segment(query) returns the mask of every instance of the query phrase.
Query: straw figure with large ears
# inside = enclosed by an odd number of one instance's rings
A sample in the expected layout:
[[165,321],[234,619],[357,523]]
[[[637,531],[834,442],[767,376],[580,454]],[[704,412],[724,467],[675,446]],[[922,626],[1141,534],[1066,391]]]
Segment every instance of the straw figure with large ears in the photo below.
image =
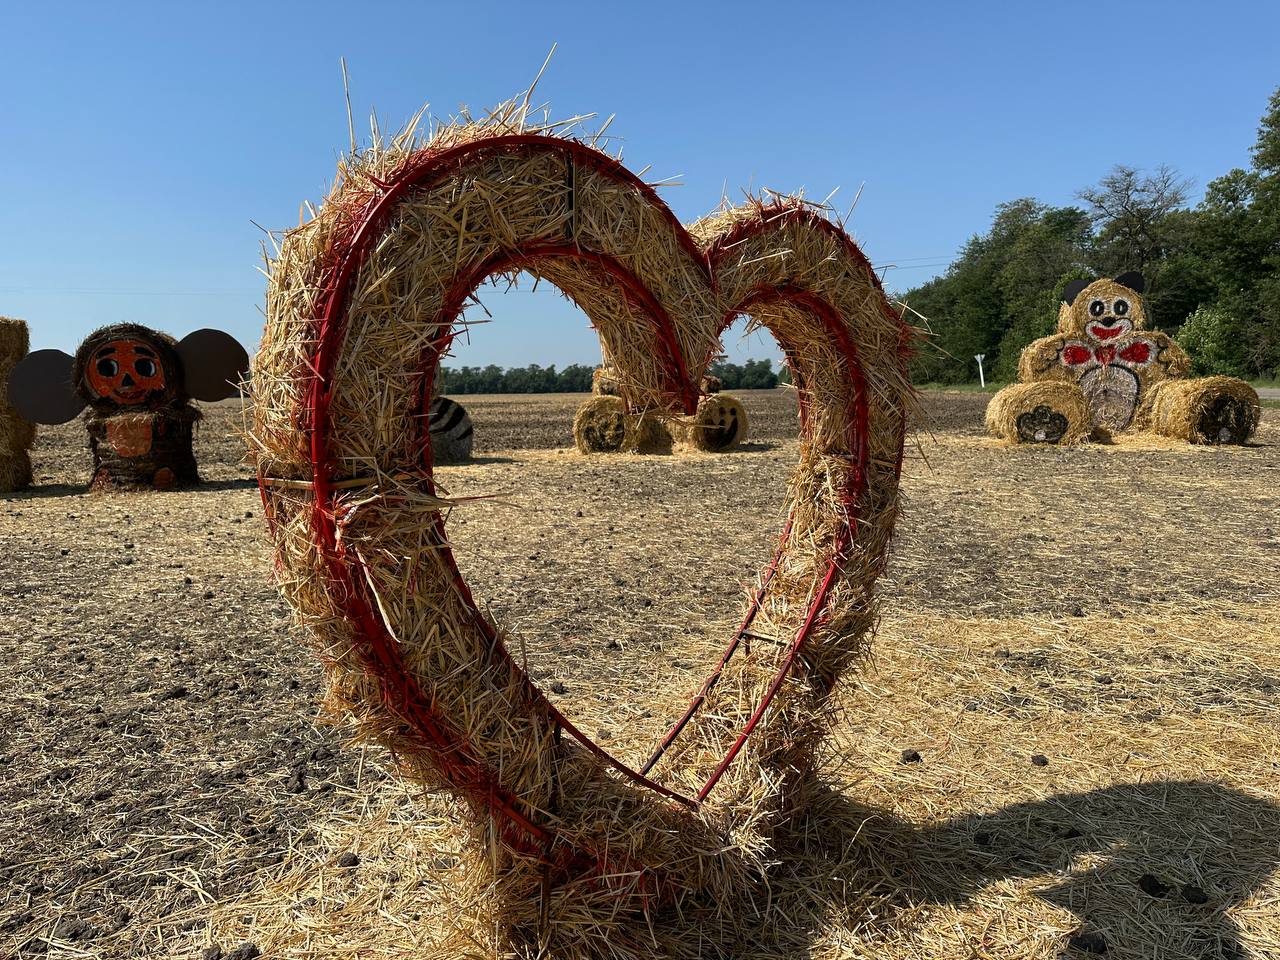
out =
[[39,424],[58,424],[70,421],[88,407],[86,423],[93,460],[92,488],[171,488],[199,482],[192,444],[194,427],[201,415],[189,400],[216,401],[236,395],[238,382],[248,368],[248,357],[242,346],[227,334],[211,329],[198,330],[179,341],[161,332],[135,324],[118,324],[98,329],[82,342],[74,357],[52,348],[31,353],[15,367],[9,381],[9,400],[22,416]]
[[1245,444],[1256,428],[1261,414],[1257,393],[1246,382],[1228,377],[1189,379],[1190,357],[1165,333],[1147,329],[1148,318],[1142,296],[1146,284],[1140,274],[1132,271],[1113,279],[1076,280],[1066,286],[1055,335],[1036,340],[1023,350],[1019,364],[1019,383],[1003,389],[991,400],[986,419],[989,432],[1013,443],[1072,444],[1088,437],[1104,441],[1128,430],[1145,430],[1199,444]]

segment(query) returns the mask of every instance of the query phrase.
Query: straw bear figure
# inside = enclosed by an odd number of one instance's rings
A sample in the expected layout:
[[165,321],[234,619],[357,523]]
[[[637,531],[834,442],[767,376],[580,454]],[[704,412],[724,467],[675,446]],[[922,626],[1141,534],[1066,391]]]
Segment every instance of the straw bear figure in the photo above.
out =
[[164,333],[134,324],[118,324],[97,330],[82,342],[74,357],[53,349],[33,352],[15,367],[9,383],[9,400],[27,419],[46,424],[66,423],[88,407],[85,419],[93,461],[91,488],[169,488],[191,485],[199,481],[192,443],[194,428],[201,416],[190,400],[217,401],[237,394],[237,383],[249,366],[246,352],[231,336],[216,330],[198,330],[179,342]]
[[991,432],[1013,442],[1070,443],[1088,436],[1105,441],[1129,430],[1147,430],[1201,444],[1245,443],[1256,428],[1261,411],[1257,393],[1245,382],[1224,376],[1189,380],[1190,358],[1166,333],[1148,329],[1148,318],[1142,294],[1146,284],[1139,273],[1126,273],[1116,278],[1073,282],[1066,287],[1055,334],[1035,341],[1021,352],[1018,383],[1004,389],[991,401],[986,422]]

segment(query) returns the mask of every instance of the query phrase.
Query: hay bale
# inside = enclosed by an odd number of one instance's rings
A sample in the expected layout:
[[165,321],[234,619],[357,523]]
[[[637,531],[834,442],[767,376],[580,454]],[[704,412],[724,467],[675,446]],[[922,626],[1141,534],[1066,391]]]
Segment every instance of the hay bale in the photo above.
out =
[[199,480],[193,449],[194,429],[202,414],[193,407],[186,405],[145,412],[131,412],[101,415],[91,410],[86,419],[93,462],[91,489],[167,489],[195,485]]
[[663,421],[653,413],[630,414],[621,398],[610,396],[596,396],[582,405],[575,416],[573,427],[575,443],[579,451],[585,454],[621,452],[647,454],[671,452],[672,436]]
[[1090,432],[1091,424],[1088,405],[1081,390],[1073,384],[1053,381],[1009,385],[998,392],[988,404],[985,420],[988,433],[1012,443],[1052,444],[1067,445],[1081,442]]
[[1060,335],[1055,335],[1035,340],[1020,352],[1018,371],[1019,380],[1023,383],[1051,381],[1074,382],[1074,376],[1060,361],[1062,351],[1067,343],[1068,338]]
[[26,449],[6,454],[0,454],[0,493],[9,493],[21,490],[29,486],[33,478],[31,461]]
[[702,378],[700,385],[702,394],[708,394],[719,393],[722,389],[722,379],[714,375],[708,374]]
[[592,394],[596,396],[611,396],[616,397],[621,395],[621,387],[620,380],[615,369],[610,366],[601,366],[594,370],[592,376]]
[[472,421],[464,406],[446,397],[437,396],[432,400],[429,415],[429,426],[433,463],[442,464],[467,462],[471,457],[474,434]]
[[1163,381],[1154,387],[1148,397],[1140,418],[1141,425],[1160,435],[1208,445],[1246,443],[1256,430],[1261,416],[1261,405],[1257,392],[1246,382],[1232,377],[1217,376],[1188,380],[1175,379]]
[[1091,369],[1080,378],[1079,386],[1087,402],[1094,430],[1101,436],[1110,437],[1125,430],[1130,426],[1138,407],[1141,385],[1138,374],[1131,370],[1115,364],[1105,364]]
[[0,375],[7,375],[8,369],[25,357],[29,350],[29,332],[26,322],[17,318],[0,317]]
[[697,411],[693,418],[682,423],[679,433],[682,442],[692,448],[708,452],[721,453],[731,451],[746,439],[750,423],[745,408],[739,399],[729,394],[715,393],[701,397],[699,401]]
[[29,332],[25,321],[0,316],[0,493],[10,493],[24,488],[30,484],[32,477],[31,464],[28,452],[34,443],[35,425],[19,416],[7,399],[9,376],[14,366],[27,354],[29,347]]

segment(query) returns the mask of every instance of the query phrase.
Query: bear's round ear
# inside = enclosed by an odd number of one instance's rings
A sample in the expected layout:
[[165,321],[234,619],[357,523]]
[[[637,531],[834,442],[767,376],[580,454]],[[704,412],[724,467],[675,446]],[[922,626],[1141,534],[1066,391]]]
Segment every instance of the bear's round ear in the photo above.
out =
[[9,376],[8,400],[21,417],[32,422],[49,425],[65,423],[75,418],[86,407],[72,381],[74,358],[59,350],[45,349],[30,353],[14,367]]
[[1145,287],[1145,281],[1142,275],[1136,271],[1131,271],[1120,275],[1115,278],[1115,282],[1130,289],[1139,294],[1143,294]]
[[239,342],[224,332],[208,328],[195,331],[183,338],[176,346],[183,368],[185,391],[194,399],[210,402],[236,396],[240,382],[249,367],[248,355]]
[[1092,281],[1081,279],[1077,279],[1069,282],[1065,287],[1062,294],[1063,300],[1068,304],[1072,304],[1078,295],[1091,284]]

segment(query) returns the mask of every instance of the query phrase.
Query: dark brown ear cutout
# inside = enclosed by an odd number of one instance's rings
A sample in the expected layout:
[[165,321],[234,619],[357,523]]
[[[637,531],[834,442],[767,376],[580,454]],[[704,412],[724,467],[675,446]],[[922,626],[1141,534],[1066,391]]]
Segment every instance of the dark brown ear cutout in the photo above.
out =
[[1145,280],[1139,272],[1131,271],[1116,277],[1115,282],[1130,289],[1139,294],[1143,294],[1145,287]]
[[1072,304],[1077,296],[1086,288],[1090,285],[1092,281],[1077,279],[1069,282],[1065,287],[1063,293],[1063,301],[1068,304]]
[[183,366],[184,383],[187,394],[197,400],[210,402],[224,399],[237,395],[239,383],[249,367],[249,358],[243,347],[231,336],[221,331],[205,328],[193,332],[182,339],[176,347]]
[[32,422],[49,425],[61,424],[72,420],[84,409],[85,403],[78,395],[72,380],[74,361],[72,357],[57,349],[45,349],[30,353],[14,367],[9,377],[8,394],[9,402],[21,417]]

